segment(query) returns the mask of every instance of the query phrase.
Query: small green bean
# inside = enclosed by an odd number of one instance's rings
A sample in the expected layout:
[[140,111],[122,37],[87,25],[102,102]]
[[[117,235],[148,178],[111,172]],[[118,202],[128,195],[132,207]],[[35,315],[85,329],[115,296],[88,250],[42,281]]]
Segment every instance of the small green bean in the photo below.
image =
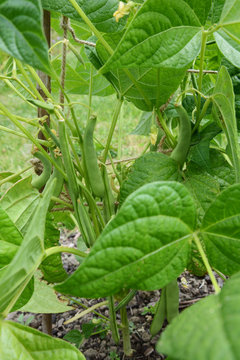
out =
[[85,166],[87,171],[90,184],[93,192],[95,196],[102,198],[103,198],[105,193],[104,184],[98,164],[96,152],[93,140],[93,136],[94,130],[96,123],[96,116],[92,115],[90,118],[85,130],[85,132],[83,142],[85,161]]
[[34,153],[34,156],[40,160],[43,164],[44,168],[42,174],[39,176],[34,177],[32,181],[32,186],[38,189],[39,191],[45,185],[50,177],[52,169],[52,167],[50,161],[39,151],[38,151]]
[[151,325],[150,330],[151,335],[154,336],[159,333],[163,325],[164,321],[166,317],[166,287],[164,287],[161,292],[160,300],[158,302],[156,312]]
[[168,322],[171,323],[171,322],[179,313],[179,289],[178,285],[177,280],[174,280],[166,286],[166,317]]
[[191,138],[191,123],[189,118],[187,112],[181,104],[180,106],[176,106],[176,109],[179,116],[180,125],[179,132],[178,144],[177,145],[172,152],[171,157],[172,158],[182,167],[186,159],[189,150]]

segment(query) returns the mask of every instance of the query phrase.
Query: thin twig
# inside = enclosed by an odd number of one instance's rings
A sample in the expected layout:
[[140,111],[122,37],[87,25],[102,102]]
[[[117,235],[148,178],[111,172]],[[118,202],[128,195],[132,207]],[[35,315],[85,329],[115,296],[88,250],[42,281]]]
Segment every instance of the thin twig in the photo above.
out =
[[[136,157],[125,158],[127,159],[113,160],[114,165],[115,164],[125,162],[131,161],[135,160],[139,158],[139,156],[134,156]],[[104,164],[106,165],[111,165],[111,162],[109,161]]]
[[78,43],[83,44],[89,46],[96,47],[96,44],[95,43],[84,40],[78,39],[75,33],[73,28],[70,25],[70,20],[69,23],[67,26],[68,31],[70,32],[74,40]]
[[72,209],[68,207],[65,207],[61,208],[56,208],[51,210],[51,212],[60,212],[69,211],[73,212],[73,209]]
[[[218,71],[212,70],[203,70],[203,73],[208,74],[218,74]],[[200,71],[201,70],[193,69],[188,69],[187,72],[192,73],[199,73]]]

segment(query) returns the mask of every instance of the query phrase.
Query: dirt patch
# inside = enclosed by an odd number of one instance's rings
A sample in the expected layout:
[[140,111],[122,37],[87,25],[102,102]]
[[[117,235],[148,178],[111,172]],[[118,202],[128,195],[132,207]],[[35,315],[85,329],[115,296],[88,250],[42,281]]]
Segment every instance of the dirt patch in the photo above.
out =
[[[122,343],[116,345],[111,337],[110,331],[106,329],[106,322],[95,314],[91,313],[72,323],[66,324],[64,323],[85,308],[75,303],[76,309],[65,313],[52,315],[53,327],[52,333],[54,337],[62,338],[72,330],[78,330],[78,335],[84,331],[84,336],[89,338],[83,338],[79,347],[85,356],[87,360],[95,359],[96,360],[123,360],[128,358],[124,356]],[[165,359],[164,355],[158,354],[155,350],[155,345],[160,335],[158,335],[152,338],[149,331],[153,317],[154,307],[160,296],[160,291],[151,291],[153,292],[138,291],[127,307],[131,336],[131,345],[134,352],[132,359],[138,360],[142,359],[151,360],[160,360]],[[178,279],[180,294],[180,300],[179,309],[182,311],[201,299],[214,292],[209,276],[199,278],[185,271]],[[63,254],[63,263],[65,268],[68,273],[75,271],[79,264],[74,255],[68,254]],[[61,239],[62,245],[75,247],[80,233],[74,233],[62,232]],[[22,323],[31,320],[30,326],[42,331],[42,315],[34,315],[34,319],[28,318],[33,315],[28,313],[23,313]],[[90,307],[105,299],[76,299],[84,305],[82,306]],[[109,317],[107,305],[96,310],[104,317]],[[9,319],[15,321],[19,321],[20,312],[9,314]],[[217,277],[220,287],[223,283],[221,278]],[[88,337],[91,332],[98,334]],[[120,320],[118,314],[116,319]]]

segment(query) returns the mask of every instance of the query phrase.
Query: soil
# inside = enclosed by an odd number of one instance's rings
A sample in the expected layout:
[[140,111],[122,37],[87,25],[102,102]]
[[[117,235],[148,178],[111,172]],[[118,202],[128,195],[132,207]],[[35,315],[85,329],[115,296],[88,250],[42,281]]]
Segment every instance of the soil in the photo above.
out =
[[[158,335],[152,338],[149,331],[152,319],[153,319],[152,309],[160,297],[160,291],[151,291],[153,292],[138,291],[136,295],[127,306],[131,335],[131,344],[133,351],[132,360],[160,360],[165,359],[164,355],[158,354],[155,350],[155,345],[160,335]],[[93,335],[83,341],[80,346],[80,350],[85,356],[87,360],[118,360],[131,359],[124,356],[122,342],[117,346],[111,337],[110,330],[101,334],[106,336]],[[180,303],[179,307],[180,311],[200,300],[202,298],[214,292],[212,284],[208,275],[201,278],[195,276],[185,271],[178,279],[180,294]],[[99,318],[91,313],[76,321],[67,325],[63,323],[73,317],[76,313],[84,309],[78,305],[76,309],[62,314],[53,314],[52,319],[53,323],[52,332],[53,337],[63,338],[71,329],[82,331],[82,325],[89,323],[94,319]],[[69,274],[75,271],[79,264],[74,255],[68,254],[63,254],[62,256],[64,267]],[[80,234],[62,231],[61,240],[63,245],[74,247]],[[34,317],[29,326],[42,331],[42,316],[34,314]],[[90,300],[84,299],[77,299],[83,304],[89,307],[105,299]],[[108,310],[106,305],[96,310],[108,318]],[[8,318],[14,321],[18,321],[20,312],[10,313]],[[24,313],[24,322],[33,314]],[[217,277],[219,285],[222,286],[223,282],[221,278]],[[185,284],[186,279],[187,285]]]

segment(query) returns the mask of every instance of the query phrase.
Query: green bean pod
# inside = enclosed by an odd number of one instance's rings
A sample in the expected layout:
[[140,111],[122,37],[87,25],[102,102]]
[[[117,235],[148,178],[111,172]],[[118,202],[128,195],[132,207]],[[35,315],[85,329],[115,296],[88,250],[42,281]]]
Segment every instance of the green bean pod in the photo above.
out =
[[44,167],[42,174],[39,176],[34,177],[32,181],[32,185],[33,187],[38,189],[39,191],[45,185],[50,177],[52,169],[52,166],[49,160],[39,151],[38,151],[34,153],[34,156],[39,159],[42,163]]
[[94,130],[96,123],[96,116],[91,116],[85,130],[84,139],[83,138],[84,157],[85,167],[87,171],[90,184],[94,195],[98,197],[103,198],[105,193],[104,183],[101,174],[98,164],[96,152],[94,144],[93,137]]
[[179,289],[178,285],[177,280],[174,280],[166,286],[166,316],[168,323],[171,323],[174,318],[179,314]]
[[102,176],[104,184],[104,187],[105,191],[103,199],[104,209],[104,216],[106,223],[108,222],[115,213],[115,208],[114,210],[115,202],[115,201],[110,184],[106,167],[103,167],[102,170]]
[[95,236],[89,216],[83,204],[82,198],[81,198],[78,184],[76,174],[74,170],[74,166],[69,149],[65,125],[65,121],[63,119],[59,121],[59,138],[63,160],[68,179],[67,182],[70,195],[73,205],[75,213],[76,218],[82,235],[85,242],[88,247],[93,244],[95,240]]
[[153,319],[150,329],[150,332],[152,336],[154,336],[158,334],[162,327],[165,319],[166,317],[166,287],[165,287],[161,290],[161,294],[160,299],[158,302],[156,312]]
[[[56,179],[56,183],[55,188],[53,194],[54,197],[58,197],[61,194],[64,183],[64,178],[62,174],[54,167],[54,169],[51,175],[50,179]],[[55,160],[57,164],[58,164],[60,168],[63,168],[62,159],[59,157],[58,156]],[[53,207],[55,202],[53,201],[51,201],[49,207],[49,211]]]
[[169,324],[178,314],[179,312],[179,289],[178,285],[177,280],[173,280],[173,281],[164,287],[161,292],[161,296],[159,301],[158,302],[156,312],[150,328],[150,332],[152,336],[155,336],[161,329],[166,318]]
[[174,149],[171,154],[171,158],[173,159],[182,167],[186,159],[189,150],[191,139],[191,123],[188,116],[187,112],[182,105],[176,106],[176,108],[179,117],[180,124],[179,131],[178,143],[177,145]]

